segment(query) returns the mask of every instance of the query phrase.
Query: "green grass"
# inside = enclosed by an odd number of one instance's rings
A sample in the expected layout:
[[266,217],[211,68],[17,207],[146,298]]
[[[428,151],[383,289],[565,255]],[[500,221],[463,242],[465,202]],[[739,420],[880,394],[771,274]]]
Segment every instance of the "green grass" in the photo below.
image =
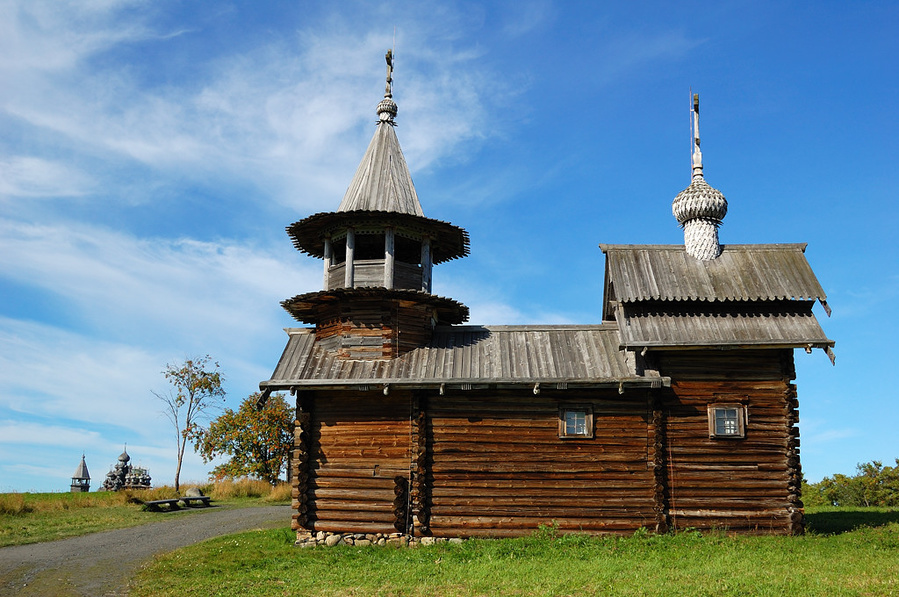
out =
[[0,495],[0,546],[16,545],[61,539],[114,528],[121,528],[138,525],[152,520],[152,513],[142,512],[139,505],[128,502],[124,494],[100,492],[89,494],[35,494],[29,493]]
[[[177,495],[173,488],[163,487],[154,490],[142,491],[71,493],[14,493],[0,494],[0,547],[56,540],[107,530],[135,526],[161,520],[166,516],[177,515],[146,512],[137,500],[149,500],[173,497]],[[213,495],[213,506],[250,507],[289,502],[289,493],[280,488],[273,490],[268,486],[268,494],[258,489],[247,491],[247,487],[254,484],[238,482],[204,487],[204,492]]]
[[810,513],[813,529],[804,537],[736,537],[722,533],[689,532],[661,537],[641,532],[626,538],[592,538],[575,535],[556,537],[544,532],[528,538],[500,540],[471,540],[459,545],[445,543],[413,549],[381,547],[347,547],[300,549],[294,546],[294,534],[286,530],[252,532],[215,539],[162,556],[139,574],[131,594],[137,597],[181,596],[356,595],[466,596],[475,595],[877,595],[899,594],[899,511],[884,509],[857,511],[829,509]]

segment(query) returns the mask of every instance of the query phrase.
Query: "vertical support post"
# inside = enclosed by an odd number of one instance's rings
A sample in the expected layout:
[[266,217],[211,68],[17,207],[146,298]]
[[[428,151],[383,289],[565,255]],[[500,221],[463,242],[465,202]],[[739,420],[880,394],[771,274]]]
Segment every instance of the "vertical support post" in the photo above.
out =
[[431,239],[427,236],[422,237],[421,252],[422,292],[431,293],[432,263],[430,245]]
[[355,239],[355,232],[353,228],[347,228],[346,245],[345,274],[345,281],[344,286],[348,288],[354,288],[354,261]]
[[384,287],[391,290],[394,286],[395,254],[395,229],[389,226],[385,231],[385,248],[384,271]]
[[332,246],[330,237],[326,237],[324,240],[324,272],[323,289],[327,290],[330,288],[329,283],[329,271],[332,264]]

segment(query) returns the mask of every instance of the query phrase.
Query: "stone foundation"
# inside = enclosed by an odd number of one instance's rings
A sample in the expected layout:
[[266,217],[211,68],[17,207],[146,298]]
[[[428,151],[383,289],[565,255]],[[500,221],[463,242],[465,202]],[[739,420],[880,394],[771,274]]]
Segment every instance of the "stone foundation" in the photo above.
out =
[[299,531],[295,545],[305,548],[307,547],[324,546],[330,547],[340,545],[365,546],[376,545],[380,546],[409,547],[427,546],[445,542],[454,543],[462,543],[463,539],[455,538],[415,537],[398,533],[389,534],[341,533]]

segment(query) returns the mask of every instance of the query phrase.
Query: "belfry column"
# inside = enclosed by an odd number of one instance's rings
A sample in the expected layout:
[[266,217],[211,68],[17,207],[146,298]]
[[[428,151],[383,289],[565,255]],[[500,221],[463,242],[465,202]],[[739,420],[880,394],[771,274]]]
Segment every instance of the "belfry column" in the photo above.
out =
[[354,288],[354,264],[355,242],[355,232],[353,228],[348,228],[346,234],[345,274],[345,287],[350,288]]

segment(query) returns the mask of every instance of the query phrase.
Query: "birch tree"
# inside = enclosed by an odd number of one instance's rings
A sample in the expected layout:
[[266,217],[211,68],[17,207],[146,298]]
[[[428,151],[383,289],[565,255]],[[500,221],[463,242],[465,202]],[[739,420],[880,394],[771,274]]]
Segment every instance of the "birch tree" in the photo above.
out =
[[218,407],[217,401],[224,400],[225,392],[222,386],[224,375],[219,371],[220,367],[218,362],[213,361],[209,355],[196,358],[188,358],[183,363],[167,364],[162,373],[173,388],[163,393],[152,392],[165,406],[164,412],[176,431],[177,461],[174,483],[176,492],[180,490],[180,474],[186,447],[189,437],[198,432],[199,421],[205,418],[208,410]]

